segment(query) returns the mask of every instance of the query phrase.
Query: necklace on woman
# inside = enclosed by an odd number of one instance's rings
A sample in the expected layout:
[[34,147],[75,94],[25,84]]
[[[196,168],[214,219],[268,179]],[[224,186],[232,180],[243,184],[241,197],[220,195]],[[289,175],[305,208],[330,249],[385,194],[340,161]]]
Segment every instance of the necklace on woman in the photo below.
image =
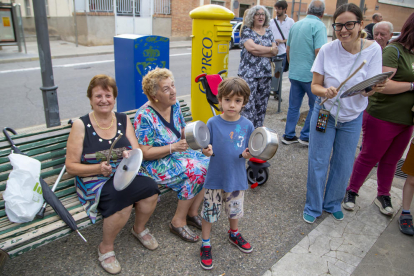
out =
[[97,121],[95,116],[93,111],[92,115],[93,113],[93,117],[95,121],[95,122],[97,125],[99,129],[103,130],[107,130],[111,128],[113,124],[114,120],[114,116],[112,116],[112,120],[110,126],[106,128],[101,127]]

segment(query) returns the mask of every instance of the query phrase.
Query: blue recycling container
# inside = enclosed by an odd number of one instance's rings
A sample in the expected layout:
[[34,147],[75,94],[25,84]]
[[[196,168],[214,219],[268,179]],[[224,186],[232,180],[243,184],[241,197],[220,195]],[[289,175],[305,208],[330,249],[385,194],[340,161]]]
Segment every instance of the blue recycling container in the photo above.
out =
[[127,34],[125,35],[119,35],[114,37],[115,76],[118,88],[117,107],[117,112],[122,112],[136,109],[143,105],[148,100],[142,89],[142,79],[148,72],[158,67],[169,69],[169,39],[161,36],[148,36]]

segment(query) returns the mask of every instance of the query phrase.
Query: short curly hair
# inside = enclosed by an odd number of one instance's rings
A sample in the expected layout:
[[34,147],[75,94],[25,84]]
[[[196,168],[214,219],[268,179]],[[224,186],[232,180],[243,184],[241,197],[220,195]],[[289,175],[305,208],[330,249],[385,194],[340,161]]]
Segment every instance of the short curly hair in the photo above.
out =
[[249,86],[245,80],[239,77],[229,77],[221,82],[219,85],[218,90],[217,98],[221,100],[223,97],[236,95],[242,97],[243,97],[243,105],[246,105],[249,99],[250,95],[250,90]]
[[159,89],[159,82],[167,78],[171,78],[173,82],[174,81],[174,77],[171,71],[165,68],[157,68],[153,70],[152,70],[145,75],[142,82],[142,86],[144,94],[145,94],[150,101],[153,101],[153,97],[157,94],[157,92]]
[[265,18],[264,27],[268,27],[269,26],[270,18],[270,14],[266,8],[266,7],[259,5],[253,6],[255,7],[250,8],[246,16],[245,22],[245,26],[251,29],[253,28],[254,21],[254,17],[257,11],[261,9],[263,10],[265,14]]

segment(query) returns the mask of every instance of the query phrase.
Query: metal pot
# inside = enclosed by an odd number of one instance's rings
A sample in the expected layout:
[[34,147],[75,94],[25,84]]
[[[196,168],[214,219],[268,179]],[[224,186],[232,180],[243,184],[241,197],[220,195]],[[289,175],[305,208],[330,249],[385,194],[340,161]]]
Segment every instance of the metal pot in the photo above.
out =
[[274,130],[264,127],[257,127],[250,136],[248,146],[250,154],[254,157],[263,160],[268,160],[272,158],[275,154],[278,148],[279,142],[278,135]]
[[200,121],[196,121],[186,125],[184,132],[185,134],[185,138],[190,148],[194,150],[202,149],[207,148],[210,143],[210,133],[208,128],[204,122]]
[[142,163],[143,158],[143,154],[141,149],[134,149],[130,151],[128,158],[124,158],[120,163],[116,171],[114,176],[113,183],[115,190],[120,191],[124,190],[130,185],[137,175]]

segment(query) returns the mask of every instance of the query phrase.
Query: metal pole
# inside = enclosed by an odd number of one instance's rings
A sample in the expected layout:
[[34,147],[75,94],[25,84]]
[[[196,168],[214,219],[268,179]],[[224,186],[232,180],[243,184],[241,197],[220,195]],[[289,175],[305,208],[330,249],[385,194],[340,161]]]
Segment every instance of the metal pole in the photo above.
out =
[[19,4],[15,4],[16,6],[16,11],[18,11],[18,19],[21,36],[21,40],[22,39],[25,50],[26,55],[27,53],[27,49],[25,40],[24,31],[23,22],[22,22],[21,5]]
[[293,19],[294,14],[294,10],[295,0],[292,0],[292,5],[291,18]]
[[365,1],[366,0],[360,0],[360,7],[361,11],[364,11]]
[[22,37],[21,30],[17,13],[16,5],[12,3],[11,8],[12,16],[14,24],[15,36],[17,43],[19,52],[22,52]]
[[299,8],[297,14],[298,16],[297,21],[301,20],[300,19],[301,6],[302,0],[300,0],[299,4]]
[[48,26],[46,12],[45,0],[37,0],[33,2],[33,7],[35,22],[37,41],[38,45],[40,68],[41,66],[42,86],[41,88],[45,114],[47,127],[59,126],[60,124],[59,110],[57,94],[57,87],[54,83],[53,71],[51,59],[50,45],[48,31]]
[[135,34],[135,1],[137,0],[133,0],[133,34]]
[[117,13],[116,4],[116,0],[113,0],[114,17],[115,25],[115,37],[117,34]]
[[76,11],[76,7],[75,0],[73,0],[74,17],[74,21],[75,33],[75,39],[76,47],[78,47],[78,35],[77,22]]

